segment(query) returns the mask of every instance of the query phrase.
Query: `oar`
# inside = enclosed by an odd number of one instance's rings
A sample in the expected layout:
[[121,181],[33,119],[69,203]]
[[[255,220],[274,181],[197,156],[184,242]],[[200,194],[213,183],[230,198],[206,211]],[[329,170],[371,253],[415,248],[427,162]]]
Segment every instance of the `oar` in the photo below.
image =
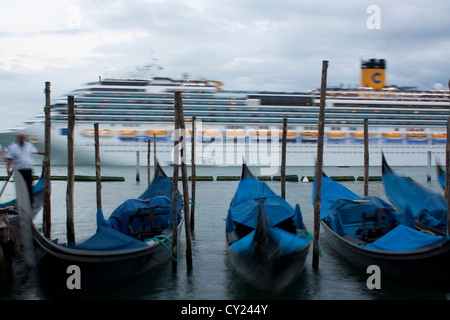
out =
[[0,193],[0,199],[8,183],[11,178],[12,174],[11,174],[8,178],[2,189]]

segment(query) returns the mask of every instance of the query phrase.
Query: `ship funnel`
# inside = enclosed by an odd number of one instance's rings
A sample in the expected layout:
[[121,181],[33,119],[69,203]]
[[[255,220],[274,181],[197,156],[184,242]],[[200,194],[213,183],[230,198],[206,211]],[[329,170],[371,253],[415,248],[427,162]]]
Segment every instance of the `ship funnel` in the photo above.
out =
[[385,79],[386,77],[385,75],[386,63],[384,59],[371,59],[361,61],[361,87],[370,87],[376,90],[380,90],[384,88],[386,83]]

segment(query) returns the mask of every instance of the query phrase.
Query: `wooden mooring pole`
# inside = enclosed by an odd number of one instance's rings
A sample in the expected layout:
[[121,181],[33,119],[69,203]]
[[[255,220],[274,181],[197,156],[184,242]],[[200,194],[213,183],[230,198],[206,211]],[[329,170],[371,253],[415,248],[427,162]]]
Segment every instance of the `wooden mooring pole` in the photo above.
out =
[[74,126],[75,122],[74,103],[74,96],[68,96],[68,127],[67,132],[68,150],[68,154],[67,179],[66,202],[66,222],[67,240],[69,244],[75,243],[74,215]]
[[[177,218],[178,204],[178,183],[179,165],[178,167],[179,161],[179,132],[176,128],[176,123],[175,121],[174,140],[174,151],[173,155],[174,157],[172,191],[172,209],[173,207],[172,216],[172,224],[173,228],[172,241],[172,256],[175,257],[177,256],[177,248],[178,232],[177,228],[178,222]],[[175,271],[177,270],[177,261],[172,259],[172,270]],[[156,161],[155,163],[155,173],[156,171]]]
[[43,215],[43,233],[46,238],[51,239],[51,190],[50,186],[51,174],[50,167],[51,163],[51,131],[50,108],[50,82],[45,82],[45,105],[44,109],[45,115],[45,143],[43,167],[44,185]]
[[102,208],[102,202],[101,191],[102,187],[101,180],[101,166],[100,157],[99,136],[99,124],[95,122],[94,126],[94,130],[95,150],[95,155],[96,177],[96,192],[97,206],[97,210]]
[[196,185],[196,165],[195,161],[196,155],[196,137],[195,133],[196,129],[196,119],[195,115],[192,119],[192,123],[191,144],[191,203],[192,201],[191,208],[190,216],[191,222],[190,220],[191,231],[194,231],[195,221],[195,209],[196,205],[195,201],[196,193],[195,195]]
[[186,134],[184,118],[183,109],[182,99],[182,95],[181,91],[175,91],[174,95],[175,97],[175,126],[176,130],[180,128],[181,134],[180,133],[181,141],[181,167],[182,171],[183,191],[183,203],[185,218],[186,247],[186,258],[187,268],[190,269],[192,268],[192,255],[191,234],[189,204],[189,194],[188,181],[186,159]]
[[150,175],[150,170],[151,148],[151,142],[149,138],[147,141],[147,178],[148,184],[149,186],[151,182]]
[[287,129],[287,118],[283,118],[282,136],[281,163],[280,175],[281,185],[281,195],[284,200],[286,198],[285,185],[286,180],[285,176],[286,176],[285,170],[286,166],[286,149]]
[[364,119],[364,191],[363,189],[364,196],[368,196],[368,191],[369,171],[369,144],[368,123],[368,119]]
[[316,244],[319,244],[320,232],[320,222],[321,200],[321,192],[323,157],[323,143],[324,137],[325,115],[326,84],[327,80],[327,75],[328,61],[322,61],[322,72],[321,87],[320,104],[318,128],[318,135],[317,158],[315,174],[315,188],[314,211],[314,234],[315,242],[313,248],[313,254],[312,267],[317,270],[319,266],[319,249]]
[[140,152],[138,151],[136,151],[136,181],[140,182],[140,175],[139,171],[140,165]]
[[156,177],[157,169],[157,157],[156,140],[156,136],[154,133],[153,138],[154,154],[154,174]]

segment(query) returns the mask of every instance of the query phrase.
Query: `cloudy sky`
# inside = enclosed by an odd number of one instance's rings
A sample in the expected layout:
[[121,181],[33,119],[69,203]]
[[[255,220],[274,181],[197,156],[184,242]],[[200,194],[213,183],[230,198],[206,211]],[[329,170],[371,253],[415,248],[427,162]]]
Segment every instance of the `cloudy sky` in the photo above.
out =
[[52,99],[99,77],[133,76],[141,66],[158,63],[163,69],[155,68],[152,74],[177,78],[187,72],[192,80],[204,77],[224,82],[224,89],[303,91],[320,87],[322,60],[329,60],[328,86],[356,86],[360,80],[359,59],[382,58],[387,59],[387,83],[429,89],[439,83],[446,89],[450,74],[450,2],[446,0],[416,0],[406,1],[356,0],[346,1],[324,0],[311,1],[289,0],[94,0],[17,0],[0,2],[0,131],[26,120],[42,110],[44,103],[44,81],[51,81]]

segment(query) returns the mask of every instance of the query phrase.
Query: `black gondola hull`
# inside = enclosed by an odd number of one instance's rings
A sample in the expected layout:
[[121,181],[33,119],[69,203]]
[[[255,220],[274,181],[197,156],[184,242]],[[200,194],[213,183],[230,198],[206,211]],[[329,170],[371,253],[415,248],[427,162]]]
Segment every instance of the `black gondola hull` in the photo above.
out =
[[341,255],[352,263],[366,272],[368,267],[372,265],[376,265],[380,268],[381,276],[398,282],[423,288],[444,291],[450,291],[450,242],[444,239],[443,242],[422,249],[404,253],[384,252],[366,249],[352,242],[345,239],[334,232],[326,223],[322,222],[322,226],[329,244]]
[[[230,209],[227,216],[226,243],[231,262],[238,276],[257,289],[267,292],[276,293],[286,288],[296,280],[303,270],[306,258],[309,251],[310,239],[300,240],[296,234],[301,231],[305,231],[299,206],[294,209],[281,197],[274,194],[263,182],[259,181],[244,162],[242,168],[241,181],[230,205]],[[257,221],[250,222],[253,218]],[[270,214],[266,211],[270,209]]]
[[254,287],[261,290],[274,293],[282,291],[290,285],[297,279],[304,269],[305,261],[309,251],[309,244],[303,249],[281,257],[272,261],[264,262],[255,257],[250,257],[232,252],[228,249],[233,267],[239,277]]
[[[56,244],[43,237],[41,233],[34,228],[34,239],[36,262],[36,269],[39,279],[40,288],[44,297],[52,299],[64,299],[80,297],[101,292],[106,289],[114,287],[139,277],[171,259],[168,250],[161,244],[152,245],[147,248],[137,249],[128,251],[100,252],[70,249]],[[180,237],[183,220],[178,224],[178,241]],[[171,251],[171,242],[164,240],[167,246]],[[69,267],[75,266],[75,271]]]

